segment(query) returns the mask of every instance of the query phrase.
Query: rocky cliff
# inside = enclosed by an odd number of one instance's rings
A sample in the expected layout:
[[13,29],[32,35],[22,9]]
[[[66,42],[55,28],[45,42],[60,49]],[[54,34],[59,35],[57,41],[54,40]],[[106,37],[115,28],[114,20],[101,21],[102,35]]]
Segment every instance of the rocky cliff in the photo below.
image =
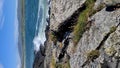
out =
[[75,11],[81,7],[82,7],[82,4],[86,1],[84,0],[51,0],[51,12],[50,19],[51,17],[50,22],[51,20],[50,25],[50,29],[57,30],[59,25],[60,24],[70,17]]
[[[111,0],[66,0],[51,0],[51,6],[50,21],[49,25],[50,23],[49,29],[47,33],[48,38],[46,42],[45,49],[44,61],[43,64],[44,68],[120,68],[120,7],[119,0],[118,1],[116,0],[115,2],[117,3],[112,3],[113,1]],[[108,2],[110,1],[110,5]]]

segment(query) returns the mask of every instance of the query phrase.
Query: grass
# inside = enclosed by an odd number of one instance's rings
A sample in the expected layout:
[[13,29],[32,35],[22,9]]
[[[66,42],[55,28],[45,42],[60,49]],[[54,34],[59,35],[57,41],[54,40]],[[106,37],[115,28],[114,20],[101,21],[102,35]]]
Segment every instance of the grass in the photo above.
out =
[[99,50],[93,50],[88,53],[87,54],[87,58],[88,60],[92,60],[98,58],[100,54]]
[[51,31],[49,34],[49,39],[55,43],[57,42],[57,38],[54,32]]
[[74,38],[73,38],[75,45],[76,45],[82,36],[83,34],[86,30],[87,22],[88,22],[88,18],[94,14],[99,11],[106,6],[102,5],[104,4],[99,5],[97,9],[92,8],[94,7],[94,4],[96,0],[88,0],[85,2],[85,6],[86,6],[85,10],[82,11],[79,16],[77,23],[74,27],[73,34],[74,32]]
[[52,55],[52,59],[50,64],[50,68],[56,68],[55,65],[56,67],[56,63],[54,57]]
[[62,63],[56,64],[56,68],[70,68],[70,64],[68,60],[66,63]]
[[56,63],[54,57],[52,55],[52,59],[50,64],[50,68],[70,68],[70,64],[68,59],[66,62],[67,63]]
[[85,3],[86,9],[81,12],[78,19],[77,24],[75,25],[73,33],[74,33],[74,41],[76,45],[80,39],[85,31],[85,28],[87,24],[87,21],[88,17],[94,13],[93,7],[95,2],[95,0],[87,0]]
[[62,48],[63,46],[62,42],[59,42],[59,48]]
[[110,33],[112,33],[118,28],[116,26],[112,26],[110,29]]

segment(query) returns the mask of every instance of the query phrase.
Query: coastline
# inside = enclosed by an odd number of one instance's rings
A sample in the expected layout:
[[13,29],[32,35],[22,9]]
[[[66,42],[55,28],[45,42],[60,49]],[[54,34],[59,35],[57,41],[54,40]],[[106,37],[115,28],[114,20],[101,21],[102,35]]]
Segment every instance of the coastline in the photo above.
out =
[[[44,9],[46,10],[45,15],[47,17],[44,17],[44,21],[48,24],[46,25],[45,26],[45,33],[44,31],[45,35],[46,41],[45,39],[44,44],[39,44],[39,52],[38,50],[36,54],[35,52],[35,57],[33,65],[33,68],[39,68],[37,67],[42,68],[44,67],[45,54],[46,44],[48,43],[46,43],[48,39],[48,34],[50,22],[50,6],[51,2],[50,1],[52,0],[46,0],[47,4],[46,2],[46,7]],[[42,39],[41,41],[43,41]],[[39,23],[40,23],[40,22],[39,21]]]
[[[25,0],[20,0],[18,1],[18,22],[19,22],[19,38],[18,39],[20,40],[18,43],[18,46],[22,46],[21,66],[22,68],[25,68],[25,12],[24,11],[25,11],[25,6],[24,5],[26,5],[24,4]],[[18,49],[20,49],[19,47]],[[19,45],[19,44],[21,44]],[[21,42],[20,41],[21,41]],[[20,42],[20,43],[19,43]],[[21,50],[20,51],[21,51]]]

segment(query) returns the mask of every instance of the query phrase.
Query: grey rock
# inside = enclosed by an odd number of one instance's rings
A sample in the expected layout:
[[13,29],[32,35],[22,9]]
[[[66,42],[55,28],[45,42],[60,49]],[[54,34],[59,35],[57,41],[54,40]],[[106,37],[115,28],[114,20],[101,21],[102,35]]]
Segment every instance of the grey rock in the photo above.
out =
[[[91,30],[86,31],[83,35],[83,36],[80,40],[77,46],[78,46],[77,49],[76,53],[72,56],[71,57],[70,61],[71,67],[72,68],[81,68],[82,64],[87,60],[86,52],[87,53],[92,50],[94,50],[98,47],[100,43],[103,39],[105,35],[109,32],[111,27],[113,26],[117,26],[119,22],[116,22],[116,18],[120,13],[120,9],[112,12],[109,12],[105,11],[105,7],[104,9],[99,12],[98,12],[90,18],[95,20],[92,25],[90,29]],[[99,59],[98,62],[100,61]],[[93,67],[96,68],[98,67]]]
[[61,24],[59,23],[61,23],[71,16],[76,10],[82,6],[82,4],[87,0],[51,0],[51,12],[50,19],[51,17],[50,22],[50,29],[55,30],[57,30],[59,25]]
[[[95,61],[89,61],[83,68],[115,68],[118,64],[119,67],[120,63],[118,63],[118,59],[120,55],[119,56],[120,48],[120,27],[119,25],[115,31],[116,32],[110,33],[111,29],[111,28],[116,26],[120,23],[118,19],[117,19],[120,14],[120,9],[118,9],[114,11],[110,12],[106,11],[106,7],[100,11],[96,13],[92,16],[87,19],[92,20],[93,20],[92,24],[89,30],[85,31],[85,32],[82,37],[79,41],[77,45],[76,44],[76,49],[72,49],[75,47],[72,39],[69,40],[69,44],[67,48],[65,48],[67,54],[64,55],[66,56],[70,56],[69,60],[71,68],[82,68],[82,67],[81,66],[86,62],[87,58],[87,53],[88,53],[92,50],[96,50],[100,45],[102,41],[104,41],[101,48],[99,49],[100,53],[100,56],[96,59],[93,60]],[[51,3],[51,13],[50,26],[50,30],[57,30],[59,25],[65,21],[67,19],[79,8],[83,5],[86,0],[52,0]],[[56,63],[58,61],[58,57],[62,51],[61,50],[58,46],[59,46],[59,42],[58,44],[57,42],[55,46],[52,42],[53,41],[48,40],[47,42],[45,54],[46,54],[44,62],[44,68],[51,68],[50,65],[51,62],[53,57],[54,57]],[[105,49],[110,47],[113,46],[115,51],[116,52],[112,52],[112,55],[108,55],[105,50]],[[97,6],[101,5],[102,2],[103,4],[103,0],[97,0],[94,7]],[[63,57],[62,60],[66,60],[66,57]],[[72,33],[68,37],[73,37],[75,36],[71,35]],[[105,36],[109,34],[109,36],[108,37]],[[64,41],[62,41],[62,44],[64,44]],[[74,52],[72,51],[75,50]],[[106,37],[106,39],[104,38]],[[63,46],[64,48],[64,45]]]
[[115,4],[120,4],[120,0],[104,0],[104,3],[108,6],[117,5]]
[[97,9],[102,3],[103,5],[103,0],[96,0],[95,4],[94,9]]

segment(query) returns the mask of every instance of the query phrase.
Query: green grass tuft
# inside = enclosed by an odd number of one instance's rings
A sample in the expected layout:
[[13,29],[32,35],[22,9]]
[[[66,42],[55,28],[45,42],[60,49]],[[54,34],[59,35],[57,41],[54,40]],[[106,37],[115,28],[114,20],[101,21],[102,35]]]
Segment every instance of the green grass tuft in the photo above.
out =
[[70,64],[68,60],[67,62],[63,64],[63,63],[56,64],[56,68],[70,68]]
[[85,28],[87,24],[86,24],[89,16],[93,14],[94,12],[95,14],[95,10],[93,10],[94,5],[95,1],[96,0],[87,0],[85,3],[86,9],[81,12],[78,19],[77,23],[74,27],[73,34],[74,32],[74,38],[73,39],[75,44],[77,44],[80,39],[85,31],[86,29]]
[[57,42],[57,38],[54,32],[51,31],[49,34],[49,36],[50,40],[54,42],[55,44]]
[[92,60],[98,58],[100,54],[99,50],[93,50],[88,53],[87,54],[87,58],[88,60]]
[[114,26],[110,28],[110,33],[113,33],[115,31],[117,27],[115,26]]
[[65,63],[56,63],[55,59],[52,55],[52,59],[50,64],[50,68],[70,68],[70,64],[68,59]]

